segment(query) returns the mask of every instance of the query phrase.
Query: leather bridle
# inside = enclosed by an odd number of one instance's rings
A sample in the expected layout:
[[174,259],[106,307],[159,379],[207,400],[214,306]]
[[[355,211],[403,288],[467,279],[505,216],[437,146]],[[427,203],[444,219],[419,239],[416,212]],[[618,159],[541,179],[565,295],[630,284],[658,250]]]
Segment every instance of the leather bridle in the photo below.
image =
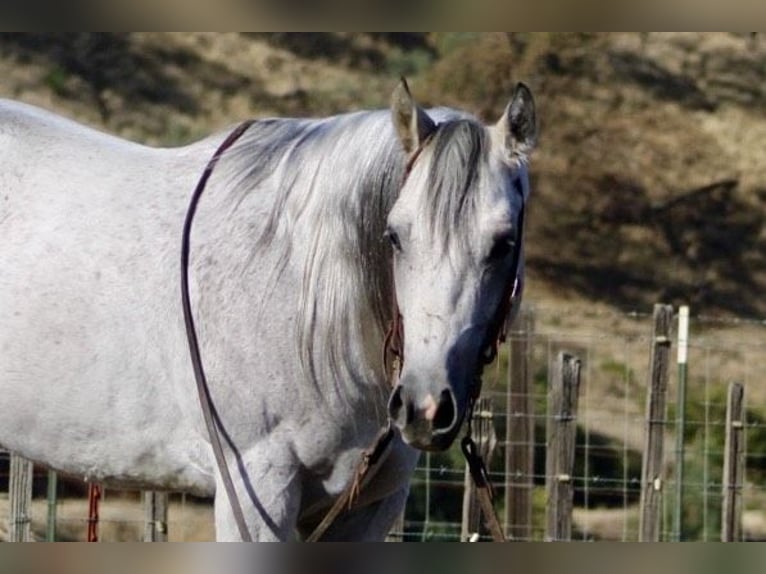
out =
[[[523,249],[525,201],[522,189],[514,187],[521,196],[521,206],[517,222],[517,239],[515,243],[512,257],[511,270],[498,306],[489,322],[481,348],[473,385],[470,394],[472,400],[478,399],[481,389],[481,376],[484,366],[493,362],[497,354],[498,345],[506,341],[507,327],[511,314],[514,310],[514,304],[521,296],[522,279],[520,275]],[[401,373],[404,361],[404,321],[398,305],[392,270],[391,277],[391,320],[384,338],[383,350],[384,366],[394,386],[397,372]],[[403,188],[419,155],[430,140],[430,135],[421,144],[407,162],[401,187]],[[392,358],[398,362],[393,370],[395,374],[391,376],[393,363]]]
[[245,132],[255,121],[249,120],[237,126],[217,149],[206,166],[193,192],[184,222],[181,250],[181,285],[182,305],[189,348],[201,407],[216,461],[242,541],[248,542],[252,540],[239,499],[230,474],[221,442],[219,428],[221,423],[213,404],[210,391],[204,371],[191,307],[189,287],[189,276],[190,234],[198,203],[209,179],[220,158]]
[[[521,206],[517,222],[517,239],[514,246],[511,270],[498,306],[490,320],[481,347],[469,394],[469,405],[465,414],[467,429],[466,434],[461,441],[461,449],[466,460],[469,472],[476,489],[476,495],[494,542],[505,542],[506,538],[494,505],[494,492],[485,463],[473,438],[471,422],[475,403],[481,392],[483,368],[496,358],[498,346],[506,340],[507,327],[516,311],[514,305],[520,301],[522,287],[521,266],[523,250],[525,203],[523,189],[515,187],[521,198]],[[383,350],[384,366],[392,387],[397,384],[404,362],[404,321],[398,305],[392,270],[391,281],[392,318],[385,336]],[[317,530],[312,535],[311,539],[316,541],[343,507],[354,503],[351,494],[369,469],[369,464],[362,462],[363,473],[358,472],[352,486],[344,491]],[[390,420],[386,432],[380,434],[374,445],[363,454],[363,462],[369,458],[369,453],[379,451],[381,442],[390,443],[393,432]],[[404,186],[417,158],[428,141],[428,137],[420,146],[407,163],[402,186]]]

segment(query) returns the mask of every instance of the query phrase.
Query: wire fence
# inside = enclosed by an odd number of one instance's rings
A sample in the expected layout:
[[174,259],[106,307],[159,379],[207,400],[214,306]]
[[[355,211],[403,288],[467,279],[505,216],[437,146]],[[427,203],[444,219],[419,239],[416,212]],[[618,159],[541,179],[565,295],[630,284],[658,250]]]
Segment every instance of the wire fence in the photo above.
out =
[[[652,314],[553,308],[527,304],[495,363],[485,371],[483,397],[489,400],[494,441],[489,467],[496,494],[496,505],[508,534],[518,540],[546,540],[546,481],[552,478],[546,467],[547,428],[556,418],[549,410],[549,393],[554,364],[562,350],[572,354],[580,360],[580,380],[572,474],[572,540],[636,541],[640,539],[642,479],[648,381],[650,377],[650,349],[653,342]],[[671,335],[673,362],[669,370],[666,413],[660,419],[663,437],[662,470],[657,489],[660,496],[659,535],[660,540],[720,540],[722,523],[727,394],[729,384],[736,381],[744,385],[745,411],[743,425],[745,474],[741,485],[726,487],[736,489],[742,509],[737,539],[766,539],[766,362],[766,321],[692,316],[685,373],[675,363],[678,334],[676,315]],[[465,539],[464,517],[465,465],[458,445],[443,453],[424,453],[414,475],[405,513],[392,532],[392,539],[414,541]],[[89,521],[87,493],[81,482],[60,478],[51,504],[47,470],[35,468],[29,514],[15,520],[29,520],[33,539],[86,540]],[[144,493],[106,490],[100,502],[99,537],[100,541],[144,540],[149,521]],[[212,503],[180,493],[170,494],[165,529],[169,540],[212,540],[214,536]],[[529,456],[529,466],[523,474],[514,469],[520,454]],[[513,380],[526,377],[526,392],[514,396]],[[679,408],[679,387],[683,376],[686,383],[684,409]],[[0,512],[10,513],[9,497],[0,494]],[[8,539],[12,524],[4,520],[2,537]],[[0,481],[8,465],[0,454]],[[527,434],[516,435],[518,428],[527,428]],[[528,512],[518,510],[528,502]],[[679,476],[679,460],[685,463]],[[479,529],[479,538],[489,538]]]
[[[639,541],[642,460],[647,422],[646,405],[652,325],[652,313],[616,313],[531,306],[527,310],[534,318],[532,331],[513,330],[495,372],[486,378],[484,393],[494,404],[493,423],[499,436],[491,467],[499,511],[512,516],[507,510],[511,475],[507,462],[515,448],[532,450],[534,463],[529,476],[515,476],[515,481],[529,480],[532,510],[526,523],[506,522],[506,531],[517,533],[515,539],[546,540],[546,480],[551,478],[545,467],[546,427],[553,420],[546,407],[552,366],[558,353],[564,349],[578,356],[582,363],[573,481],[573,540]],[[720,540],[721,523],[727,387],[733,381],[745,385],[744,458],[746,473],[741,487],[742,520],[741,540],[766,538],[766,419],[764,415],[766,328],[765,321],[698,316],[692,318],[686,370],[676,367],[677,314],[672,334],[673,364],[670,370],[666,411],[661,420],[663,442],[659,536],[661,540]],[[399,535],[405,540],[456,540],[460,538],[462,473],[463,463],[456,449],[447,453],[424,455],[413,479],[412,490]],[[508,361],[512,346],[522,340],[526,345],[532,412],[524,414],[508,411],[509,375],[514,371]],[[524,443],[506,435],[507,425],[520,416],[530,418],[534,438]],[[678,389],[683,375],[686,381],[685,409],[680,409]],[[678,482],[679,461],[683,461],[683,476]]]
[[[159,522],[148,513],[146,497],[152,493],[102,488],[95,528],[99,541],[112,542],[128,542],[157,540],[180,541],[211,541],[215,539],[212,499],[201,499],[185,493],[169,493],[167,515]],[[34,465],[32,495],[28,505],[24,506],[24,514],[13,516],[11,496],[6,490],[0,494],[0,539],[8,541],[87,541],[89,526],[93,518],[89,514],[88,488],[79,478],[57,475],[55,479],[56,488],[54,497],[49,495],[48,488],[51,477],[47,470]],[[9,453],[1,453],[0,458],[0,480],[4,483],[9,480]],[[20,524],[26,526],[27,536],[13,537],[14,531]],[[146,537],[149,530],[166,536]]]

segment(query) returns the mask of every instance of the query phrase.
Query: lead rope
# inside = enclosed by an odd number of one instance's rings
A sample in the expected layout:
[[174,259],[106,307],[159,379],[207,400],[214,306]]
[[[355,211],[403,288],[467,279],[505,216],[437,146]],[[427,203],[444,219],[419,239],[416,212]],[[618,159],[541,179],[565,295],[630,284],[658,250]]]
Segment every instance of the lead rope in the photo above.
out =
[[[395,431],[391,420],[389,419],[386,426],[381,430],[372,445],[362,453],[362,457],[351,481],[339,496],[320,522],[306,539],[306,542],[318,542],[336,519],[345,510],[350,510],[355,504],[364,485],[368,474],[372,476],[385,459],[392,441],[395,435]],[[398,354],[390,374],[390,386],[393,386],[399,377],[401,361]],[[386,335],[384,346],[384,362],[390,340],[390,336]],[[388,373],[388,367],[386,363],[386,370]]]
[[476,495],[487,525],[494,542],[505,542],[506,538],[494,505],[494,490],[484,461],[472,436],[472,422],[475,399],[472,398],[469,404],[466,436],[461,440],[461,449],[469,469],[469,473],[476,489]]
[[218,468],[242,541],[251,542],[252,538],[246,523],[243,511],[232,480],[221,442],[218,428],[220,421],[213,405],[211,395],[203,367],[191,307],[188,278],[191,228],[199,200],[216,164],[225,151],[233,145],[252,124],[254,120],[249,120],[242,123],[234,129],[214,153],[202,174],[192,195],[184,223],[181,250],[181,277],[182,305],[190,353],[201,407]]
[[381,430],[371,447],[363,451],[362,458],[350,483],[338,497],[333,505],[320,522],[306,539],[306,542],[318,542],[340,514],[344,511],[353,508],[363,487],[366,483],[364,481],[372,470],[372,477],[375,471],[385,459],[388,449],[395,434],[390,420],[386,427]]
[[[249,543],[252,539],[230,474],[223,450],[218,429],[219,419],[215,411],[203,367],[191,308],[188,275],[191,228],[199,200],[218,161],[225,151],[231,147],[255,121],[249,120],[244,122],[232,131],[210,159],[198,182],[190,201],[183,228],[181,255],[181,278],[182,304],[190,353],[200,402],[216,461],[242,540]],[[362,453],[362,458],[351,482],[338,498],[320,523],[308,537],[307,541],[314,542],[319,540],[341,512],[352,507],[357,500],[365,479],[369,473],[377,469],[384,459],[395,433],[390,421],[386,427],[381,431],[372,445]],[[398,377],[398,366],[392,373],[392,381]]]

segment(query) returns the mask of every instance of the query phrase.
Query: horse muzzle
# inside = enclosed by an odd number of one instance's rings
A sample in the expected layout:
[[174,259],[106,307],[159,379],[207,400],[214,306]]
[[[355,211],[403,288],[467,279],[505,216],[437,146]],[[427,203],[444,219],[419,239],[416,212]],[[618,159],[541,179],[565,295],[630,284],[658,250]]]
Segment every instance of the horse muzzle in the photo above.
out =
[[461,426],[463,409],[459,408],[455,394],[447,386],[435,395],[429,392],[416,392],[407,384],[399,384],[394,389],[389,400],[388,407],[389,417],[399,429],[405,442],[418,449],[432,451],[444,450],[452,444]]

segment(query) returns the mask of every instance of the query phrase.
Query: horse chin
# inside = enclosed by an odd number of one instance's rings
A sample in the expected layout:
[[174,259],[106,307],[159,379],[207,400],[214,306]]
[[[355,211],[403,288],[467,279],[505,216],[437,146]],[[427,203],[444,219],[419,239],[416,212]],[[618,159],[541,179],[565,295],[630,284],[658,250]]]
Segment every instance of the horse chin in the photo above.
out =
[[420,425],[416,424],[411,424],[401,430],[401,434],[405,443],[421,451],[434,452],[446,451],[453,444],[463,424],[457,424],[450,430],[446,432],[432,431],[429,425],[424,424]]

